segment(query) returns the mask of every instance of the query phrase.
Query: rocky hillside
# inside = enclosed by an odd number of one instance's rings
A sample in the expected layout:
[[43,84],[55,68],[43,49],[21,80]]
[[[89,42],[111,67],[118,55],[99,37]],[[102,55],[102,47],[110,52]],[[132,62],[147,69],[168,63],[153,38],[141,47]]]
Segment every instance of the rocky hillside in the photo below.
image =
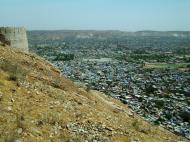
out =
[[34,54],[27,54],[8,47],[4,47],[0,46],[0,126],[0,142],[80,142],[184,142],[189,141],[157,126],[152,125],[144,121],[130,110],[126,105],[99,92],[90,90],[86,90],[76,85],[71,81],[60,75],[60,72],[47,62]]

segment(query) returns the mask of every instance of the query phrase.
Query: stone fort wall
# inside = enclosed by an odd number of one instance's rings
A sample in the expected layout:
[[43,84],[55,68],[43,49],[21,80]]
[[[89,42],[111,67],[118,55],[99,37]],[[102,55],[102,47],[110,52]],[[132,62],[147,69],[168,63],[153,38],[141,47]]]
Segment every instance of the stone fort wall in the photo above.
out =
[[0,27],[0,34],[3,35],[4,35],[5,39],[10,42],[10,46],[14,48],[18,48],[26,52],[28,52],[28,42],[27,38],[26,29],[23,27]]

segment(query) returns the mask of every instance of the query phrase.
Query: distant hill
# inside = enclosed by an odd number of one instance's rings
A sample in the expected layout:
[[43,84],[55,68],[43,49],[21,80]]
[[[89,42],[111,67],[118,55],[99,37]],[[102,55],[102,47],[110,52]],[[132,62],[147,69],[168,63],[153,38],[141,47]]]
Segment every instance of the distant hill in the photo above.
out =
[[140,36],[150,36],[165,37],[177,37],[186,38],[190,38],[190,32],[188,31],[139,31],[137,32],[131,33],[131,35]]
[[115,31],[97,31],[89,30],[85,31],[81,30],[59,30],[55,31],[28,31],[28,34],[29,40],[40,40],[38,39],[47,40],[53,40],[58,39],[60,40],[66,38],[89,38],[102,39],[117,38],[121,38],[137,36],[142,37],[169,37],[186,38],[190,38],[190,33],[188,30],[187,32],[183,31],[168,31],[164,32],[160,31],[143,31],[133,32]]

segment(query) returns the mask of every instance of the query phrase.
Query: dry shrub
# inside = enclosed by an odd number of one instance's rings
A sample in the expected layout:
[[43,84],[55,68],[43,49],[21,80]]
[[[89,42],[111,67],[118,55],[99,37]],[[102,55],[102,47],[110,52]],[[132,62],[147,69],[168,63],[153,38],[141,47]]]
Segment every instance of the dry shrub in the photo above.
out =
[[140,121],[138,119],[134,119],[133,123],[132,124],[132,125],[135,129],[137,131],[145,134],[149,134],[151,131],[151,130],[150,126],[144,124]]
[[42,116],[42,121],[49,124],[54,125],[57,123],[62,124],[61,114],[57,112],[47,112],[43,115]]
[[14,81],[18,81],[17,82],[25,79],[26,75],[26,70],[22,68],[22,67],[17,64],[14,64],[9,61],[3,61],[1,62],[0,63],[0,69],[4,71],[4,72],[8,72],[9,74],[8,80]]

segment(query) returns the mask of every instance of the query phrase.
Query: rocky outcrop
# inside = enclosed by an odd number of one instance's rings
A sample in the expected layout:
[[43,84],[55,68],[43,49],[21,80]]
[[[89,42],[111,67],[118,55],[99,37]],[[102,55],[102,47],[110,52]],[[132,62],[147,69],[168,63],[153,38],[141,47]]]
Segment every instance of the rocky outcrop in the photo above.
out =
[[2,38],[0,38],[1,43],[9,45],[14,48],[18,48],[22,50],[23,51],[28,52],[28,42],[25,28],[23,27],[0,27],[0,34]]

